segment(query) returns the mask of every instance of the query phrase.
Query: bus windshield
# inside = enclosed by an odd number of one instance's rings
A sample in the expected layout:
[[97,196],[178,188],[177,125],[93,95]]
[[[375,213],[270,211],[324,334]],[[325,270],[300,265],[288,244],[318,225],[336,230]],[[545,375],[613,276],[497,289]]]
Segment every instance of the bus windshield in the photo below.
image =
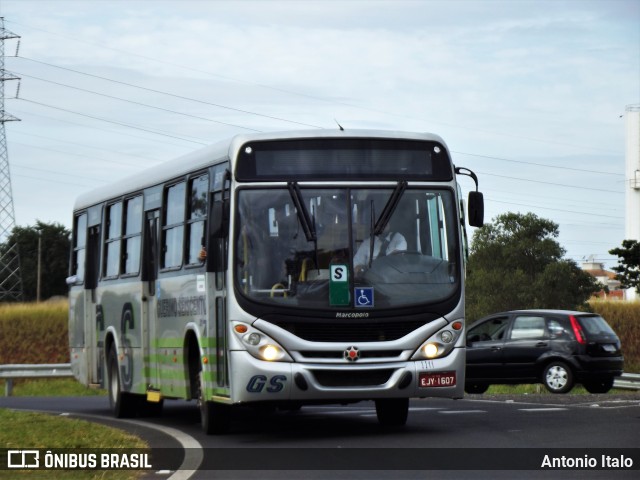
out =
[[238,191],[238,217],[235,241],[236,289],[251,301],[274,305],[321,309],[343,309],[387,308],[440,302],[454,294],[459,286],[461,271],[459,259],[454,195],[450,189],[403,187],[345,187],[335,188],[313,187],[290,186],[263,188],[243,188]]

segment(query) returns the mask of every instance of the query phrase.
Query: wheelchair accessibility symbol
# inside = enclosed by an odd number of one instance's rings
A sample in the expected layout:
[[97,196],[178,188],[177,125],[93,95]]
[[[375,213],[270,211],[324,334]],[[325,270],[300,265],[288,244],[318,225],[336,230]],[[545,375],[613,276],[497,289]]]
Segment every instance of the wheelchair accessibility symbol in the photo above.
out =
[[356,287],[355,290],[355,307],[374,307],[374,291],[373,287]]

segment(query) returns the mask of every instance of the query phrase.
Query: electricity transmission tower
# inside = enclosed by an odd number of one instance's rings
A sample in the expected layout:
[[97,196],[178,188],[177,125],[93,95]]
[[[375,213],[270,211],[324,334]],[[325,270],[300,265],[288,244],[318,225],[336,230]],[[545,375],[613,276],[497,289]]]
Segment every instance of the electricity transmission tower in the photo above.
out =
[[19,119],[5,112],[4,101],[4,82],[8,80],[15,80],[20,79],[4,70],[4,42],[8,39],[19,39],[19,36],[4,28],[4,18],[0,16],[0,302],[22,300],[23,289],[18,248],[17,244],[8,244],[8,238],[15,225],[15,220],[7,146],[6,142],[5,121],[19,121]]

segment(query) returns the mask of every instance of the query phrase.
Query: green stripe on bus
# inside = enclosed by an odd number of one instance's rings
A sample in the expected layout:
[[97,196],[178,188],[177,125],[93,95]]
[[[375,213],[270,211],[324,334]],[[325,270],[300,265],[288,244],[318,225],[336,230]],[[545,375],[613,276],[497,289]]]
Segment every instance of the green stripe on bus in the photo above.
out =
[[[151,343],[152,348],[157,348],[155,349],[163,348],[182,349],[184,346],[184,339],[175,337],[176,338],[161,338],[152,340]],[[202,337],[200,340],[200,344],[201,348],[217,348],[217,337]]]
[[182,370],[178,371],[166,370],[162,370],[162,369],[158,371],[158,376],[160,379],[175,380],[181,380],[186,381],[186,373]]
[[161,338],[155,339],[151,341],[151,346],[154,348],[181,348],[184,346],[183,339],[175,337],[176,338]]
[[200,339],[202,348],[216,348],[217,346],[217,337],[204,337]]

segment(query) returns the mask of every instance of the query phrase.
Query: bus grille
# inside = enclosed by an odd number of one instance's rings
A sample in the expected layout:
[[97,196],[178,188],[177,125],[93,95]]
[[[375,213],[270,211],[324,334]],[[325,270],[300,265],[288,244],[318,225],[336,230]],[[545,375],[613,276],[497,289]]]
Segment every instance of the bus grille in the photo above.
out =
[[390,378],[394,371],[393,369],[382,369],[380,370],[313,370],[312,373],[318,383],[325,387],[360,387],[377,386],[385,384]]
[[[313,359],[343,359],[345,354],[344,349],[339,351],[300,351],[300,353],[304,358]],[[396,358],[402,355],[402,350],[390,350],[386,351],[368,350],[360,350],[360,359],[381,358]]]
[[426,321],[395,321],[380,323],[364,323],[360,324],[352,323],[316,322],[282,322],[271,320],[274,324],[307,341],[324,342],[372,342],[396,340],[425,325]]

